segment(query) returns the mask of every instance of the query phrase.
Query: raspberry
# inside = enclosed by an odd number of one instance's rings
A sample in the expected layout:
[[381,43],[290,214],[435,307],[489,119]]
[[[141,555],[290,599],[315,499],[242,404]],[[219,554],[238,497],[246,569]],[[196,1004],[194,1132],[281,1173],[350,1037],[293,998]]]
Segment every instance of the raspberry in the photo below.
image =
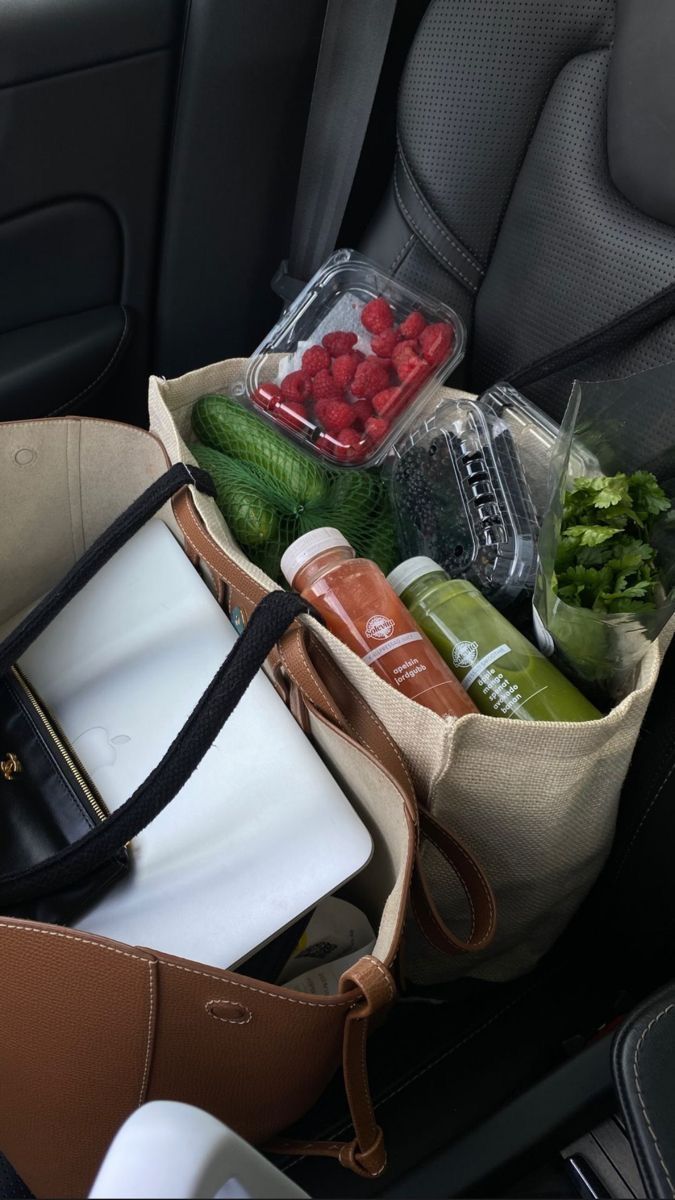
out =
[[382,333],[373,337],[371,341],[371,347],[375,355],[384,358],[390,358],[395,345],[400,339],[400,334],[398,330],[394,328],[387,329]]
[[371,358],[358,365],[351,387],[352,394],[358,398],[370,398],[385,387],[389,380],[389,372],[382,362],[375,358]]
[[373,413],[372,405],[369,400],[363,398],[354,402],[351,406],[353,417],[353,424],[363,426],[368,419],[372,417]]
[[252,397],[253,402],[262,408],[268,411],[272,409],[281,399],[281,390],[275,383],[264,383],[253,392]]
[[337,357],[349,353],[356,344],[358,340],[357,334],[353,332],[341,331],[337,331],[326,334],[322,339],[322,344],[329,353],[331,357]]
[[286,400],[301,402],[306,399],[311,390],[311,382],[302,371],[292,371],[282,380],[280,388],[282,396]]
[[350,426],[354,421],[352,406],[342,399],[322,399],[315,405],[315,413],[319,422],[328,433],[335,433]]
[[322,346],[316,345],[307,349],[302,356],[302,372],[311,377],[315,376],[320,371],[330,368],[330,356],[327,350]]
[[273,414],[276,420],[292,429],[299,430],[305,430],[309,423],[306,408],[301,402],[293,400],[282,400],[273,408]]
[[399,387],[391,387],[377,393],[373,398],[372,403],[378,418],[387,418],[393,416],[398,408],[402,399],[402,389]]
[[439,322],[427,326],[422,332],[419,338],[420,349],[425,360],[432,366],[439,365],[449,354],[454,343],[454,329],[449,323]]
[[426,321],[422,313],[418,311],[413,311],[408,316],[400,325],[400,332],[402,336],[407,339],[417,339],[426,326]]
[[312,381],[312,388],[315,401],[338,401],[343,399],[343,390],[333,377],[330,371],[326,370],[322,370],[316,375]]
[[370,417],[365,424],[365,433],[371,442],[376,444],[384,438],[389,429],[389,421],[381,417]]
[[344,428],[331,441],[331,449],[334,457],[341,461],[350,461],[355,462],[362,459],[367,449],[365,439],[352,428]]
[[357,352],[352,352],[335,357],[332,362],[332,373],[333,377],[340,387],[344,389],[349,387],[359,364],[362,360],[364,356]]
[[424,374],[428,373],[428,364],[420,356],[417,351],[417,342],[408,340],[399,343],[394,349],[392,356],[392,364],[400,380],[406,380],[417,373]]
[[394,323],[394,314],[392,308],[382,296],[368,302],[364,307],[361,314],[361,321],[364,327],[371,333],[380,334],[391,327]]

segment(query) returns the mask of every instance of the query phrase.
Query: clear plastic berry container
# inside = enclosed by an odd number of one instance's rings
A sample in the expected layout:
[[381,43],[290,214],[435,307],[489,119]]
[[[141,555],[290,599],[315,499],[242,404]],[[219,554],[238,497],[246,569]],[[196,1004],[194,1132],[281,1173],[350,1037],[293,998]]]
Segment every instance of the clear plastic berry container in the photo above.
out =
[[251,406],[316,454],[337,466],[365,468],[381,463],[421,408],[429,394],[462,359],[465,342],[464,324],[452,309],[396,281],[372,262],[349,250],[340,250],[331,256],[252,355],[246,369],[245,390]]
[[406,555],[426,555],[441,565],[452,578],[469,578],[498,608],[506,608],[533,591],[537,564],[538,521],[515,441],[508,426],[496,414],[482,409],[478,402],[465,398],[443,400],[436,411],[397,445],[392,468],[392,494],[401,549]]
[[[508,383],[501,381],[479,397],[477,402],[482,409],[506,423],[516,443],[533,500],[539,516],[543,517],[548,508],[551,488],[550,473],[551,458],[561,427],[551,418]],[[598,459],[579,437],[573,439],[569,458],[568,473],[570,478],[602,475]]]

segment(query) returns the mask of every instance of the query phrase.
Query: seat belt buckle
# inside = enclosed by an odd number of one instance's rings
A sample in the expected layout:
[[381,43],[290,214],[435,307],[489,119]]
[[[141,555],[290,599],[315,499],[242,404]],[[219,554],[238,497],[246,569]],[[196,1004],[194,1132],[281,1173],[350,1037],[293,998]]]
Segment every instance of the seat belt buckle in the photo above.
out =
[[288,259],[283,259],[271,280],[271,287],[274,293],[282,299],[287,307],[294,301],[306,285],[306,281],[299,280],[290,275],[288,269]]

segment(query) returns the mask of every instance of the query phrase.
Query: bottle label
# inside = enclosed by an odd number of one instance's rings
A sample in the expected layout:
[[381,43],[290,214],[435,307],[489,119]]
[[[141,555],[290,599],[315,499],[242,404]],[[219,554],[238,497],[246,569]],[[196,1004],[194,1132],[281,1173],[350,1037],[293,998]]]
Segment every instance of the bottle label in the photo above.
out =
[[[511,653],[511,647],[507,644],[501,644],[490,651],[474,664],[461,681],[462,685],[467,692],[474,682],[494,663],[506,655]],[[460,643],[456,650],[468,645],[468,643]],[[473,646],[477,648],[476,643],[472,643]],[[453,652],[453,661],[455,657],[455,652]],[[457,663],[455,665],[465,665]]]
[[364,663],[370,665],[388,653],[400,647],[416,641],[422,641],[422,635],[415,631],[406,633],[390,639],[384,642],[367,653],[363,658]]

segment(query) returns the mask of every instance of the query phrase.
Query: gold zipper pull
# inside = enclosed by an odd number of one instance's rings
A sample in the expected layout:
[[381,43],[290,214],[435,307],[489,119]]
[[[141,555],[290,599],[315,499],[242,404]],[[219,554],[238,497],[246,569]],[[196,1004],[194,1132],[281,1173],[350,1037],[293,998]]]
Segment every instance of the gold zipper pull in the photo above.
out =
[[0,771],[5,781],[10,782],[23,770],[21,762],[15,754],[11,752],[7,752],[5,759],[0,762]]

